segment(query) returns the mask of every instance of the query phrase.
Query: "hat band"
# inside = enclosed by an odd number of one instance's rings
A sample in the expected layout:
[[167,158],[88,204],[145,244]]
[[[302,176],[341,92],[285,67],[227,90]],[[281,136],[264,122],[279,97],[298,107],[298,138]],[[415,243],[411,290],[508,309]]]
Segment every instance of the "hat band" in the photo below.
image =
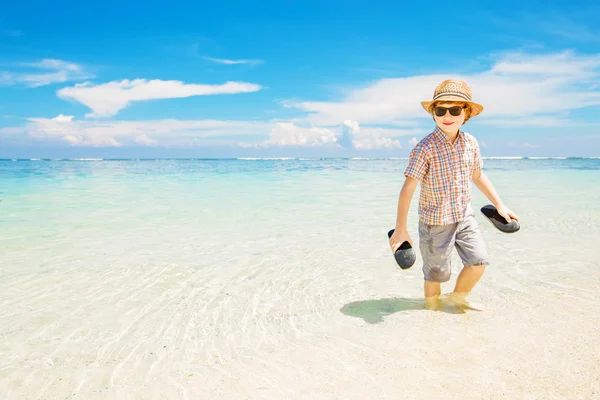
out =
[[455,95],[463,98],[467,100],[467,101],[471,101],[471,99],[466,95],[462,93],[458,92],[443,92],[434,97],[433,100],[437,100],[439,97],[447,95]]

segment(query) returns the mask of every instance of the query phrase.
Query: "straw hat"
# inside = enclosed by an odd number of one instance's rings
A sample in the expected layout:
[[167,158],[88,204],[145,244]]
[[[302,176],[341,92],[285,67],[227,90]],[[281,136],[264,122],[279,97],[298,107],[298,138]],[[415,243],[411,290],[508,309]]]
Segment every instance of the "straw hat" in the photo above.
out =
[[465,123],[470,118],[480,114],[484,108],[482,105],[472,101],[472,93],[470,88],[466,82],[458,80],[448,79],[439,84],[434,91],[433,99],[430,101],[422,101],[421,104],[426,111],[431,114],[433,113],[432,107],[435,102],[442,101],[466,102],[470,107],[471,111],[469,116],[465,119]]

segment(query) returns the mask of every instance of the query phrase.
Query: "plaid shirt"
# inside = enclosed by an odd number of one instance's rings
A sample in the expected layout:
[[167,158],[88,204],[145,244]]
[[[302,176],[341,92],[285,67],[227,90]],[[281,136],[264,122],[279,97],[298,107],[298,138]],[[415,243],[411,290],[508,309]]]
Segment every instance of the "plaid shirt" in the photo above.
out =
[[409,163],[404,173],[405,177],[411,177],[421,182],[421,187],[419,203],[419,216],[422,222],[429,225],[444,225],[461,221],[471,209],[470,200],[471,200],[472,174],[483,167],[483,162],[477,140],[471,135],[460,130],[454,143],[436,126],[435,130],[419,142],[411,152]]

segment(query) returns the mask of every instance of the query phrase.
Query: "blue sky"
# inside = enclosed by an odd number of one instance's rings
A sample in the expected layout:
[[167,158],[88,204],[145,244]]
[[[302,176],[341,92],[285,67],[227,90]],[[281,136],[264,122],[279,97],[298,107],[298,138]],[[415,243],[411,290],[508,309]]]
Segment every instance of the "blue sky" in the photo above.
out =
[[591,1],[565,2],[507,1],[483,7],[481,2],[434,2],[312,1],[179,3],[106,1],[98,3],[64,2],[60,5],[44,2],[10,3],[0,13],[0,158],[25,157],[280,157],[309,156],[406,157],[416,142],[432,131],[433,122],[418,103],[431,97],[436,84],[447,78],[465,79],[471,86],[475,97],[486,107],[482,114],[468,122],[463,129],[478,138],[484,156],[600,156],[600,30],[597,25],[600,6]]

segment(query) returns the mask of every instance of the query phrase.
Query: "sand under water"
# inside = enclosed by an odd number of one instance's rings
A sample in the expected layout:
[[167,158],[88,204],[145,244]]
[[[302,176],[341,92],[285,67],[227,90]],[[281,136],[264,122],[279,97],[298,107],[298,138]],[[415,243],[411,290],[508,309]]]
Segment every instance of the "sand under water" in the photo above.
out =
[[[600,397],[600,246],[600,167],[574,168],[564,160],[488,160],[486,172],[509,207],[521,217],[522,230],[509,236],[496,230],[481,214],[476,215],[493,262],[469,298],[485,307],[485,311],[459,310],[446,301],[438,312],[424,309],[420,253],[412,269],[399,270],[387,242],[387,231],[393,227],[405,160],[329,160],[147,161],[47,162],[42,161],[0,166],[7,179],[1,182],[0,263],[0,391],[2,399],[426,399],[590,399]],[[444,293],[452,291],[461,263],[455,252],[451,281],[441,286]],[[411,207],[409,233],[417,244],[416,196]],[[472,206],[477,209],[489,202],[474,188]]]

